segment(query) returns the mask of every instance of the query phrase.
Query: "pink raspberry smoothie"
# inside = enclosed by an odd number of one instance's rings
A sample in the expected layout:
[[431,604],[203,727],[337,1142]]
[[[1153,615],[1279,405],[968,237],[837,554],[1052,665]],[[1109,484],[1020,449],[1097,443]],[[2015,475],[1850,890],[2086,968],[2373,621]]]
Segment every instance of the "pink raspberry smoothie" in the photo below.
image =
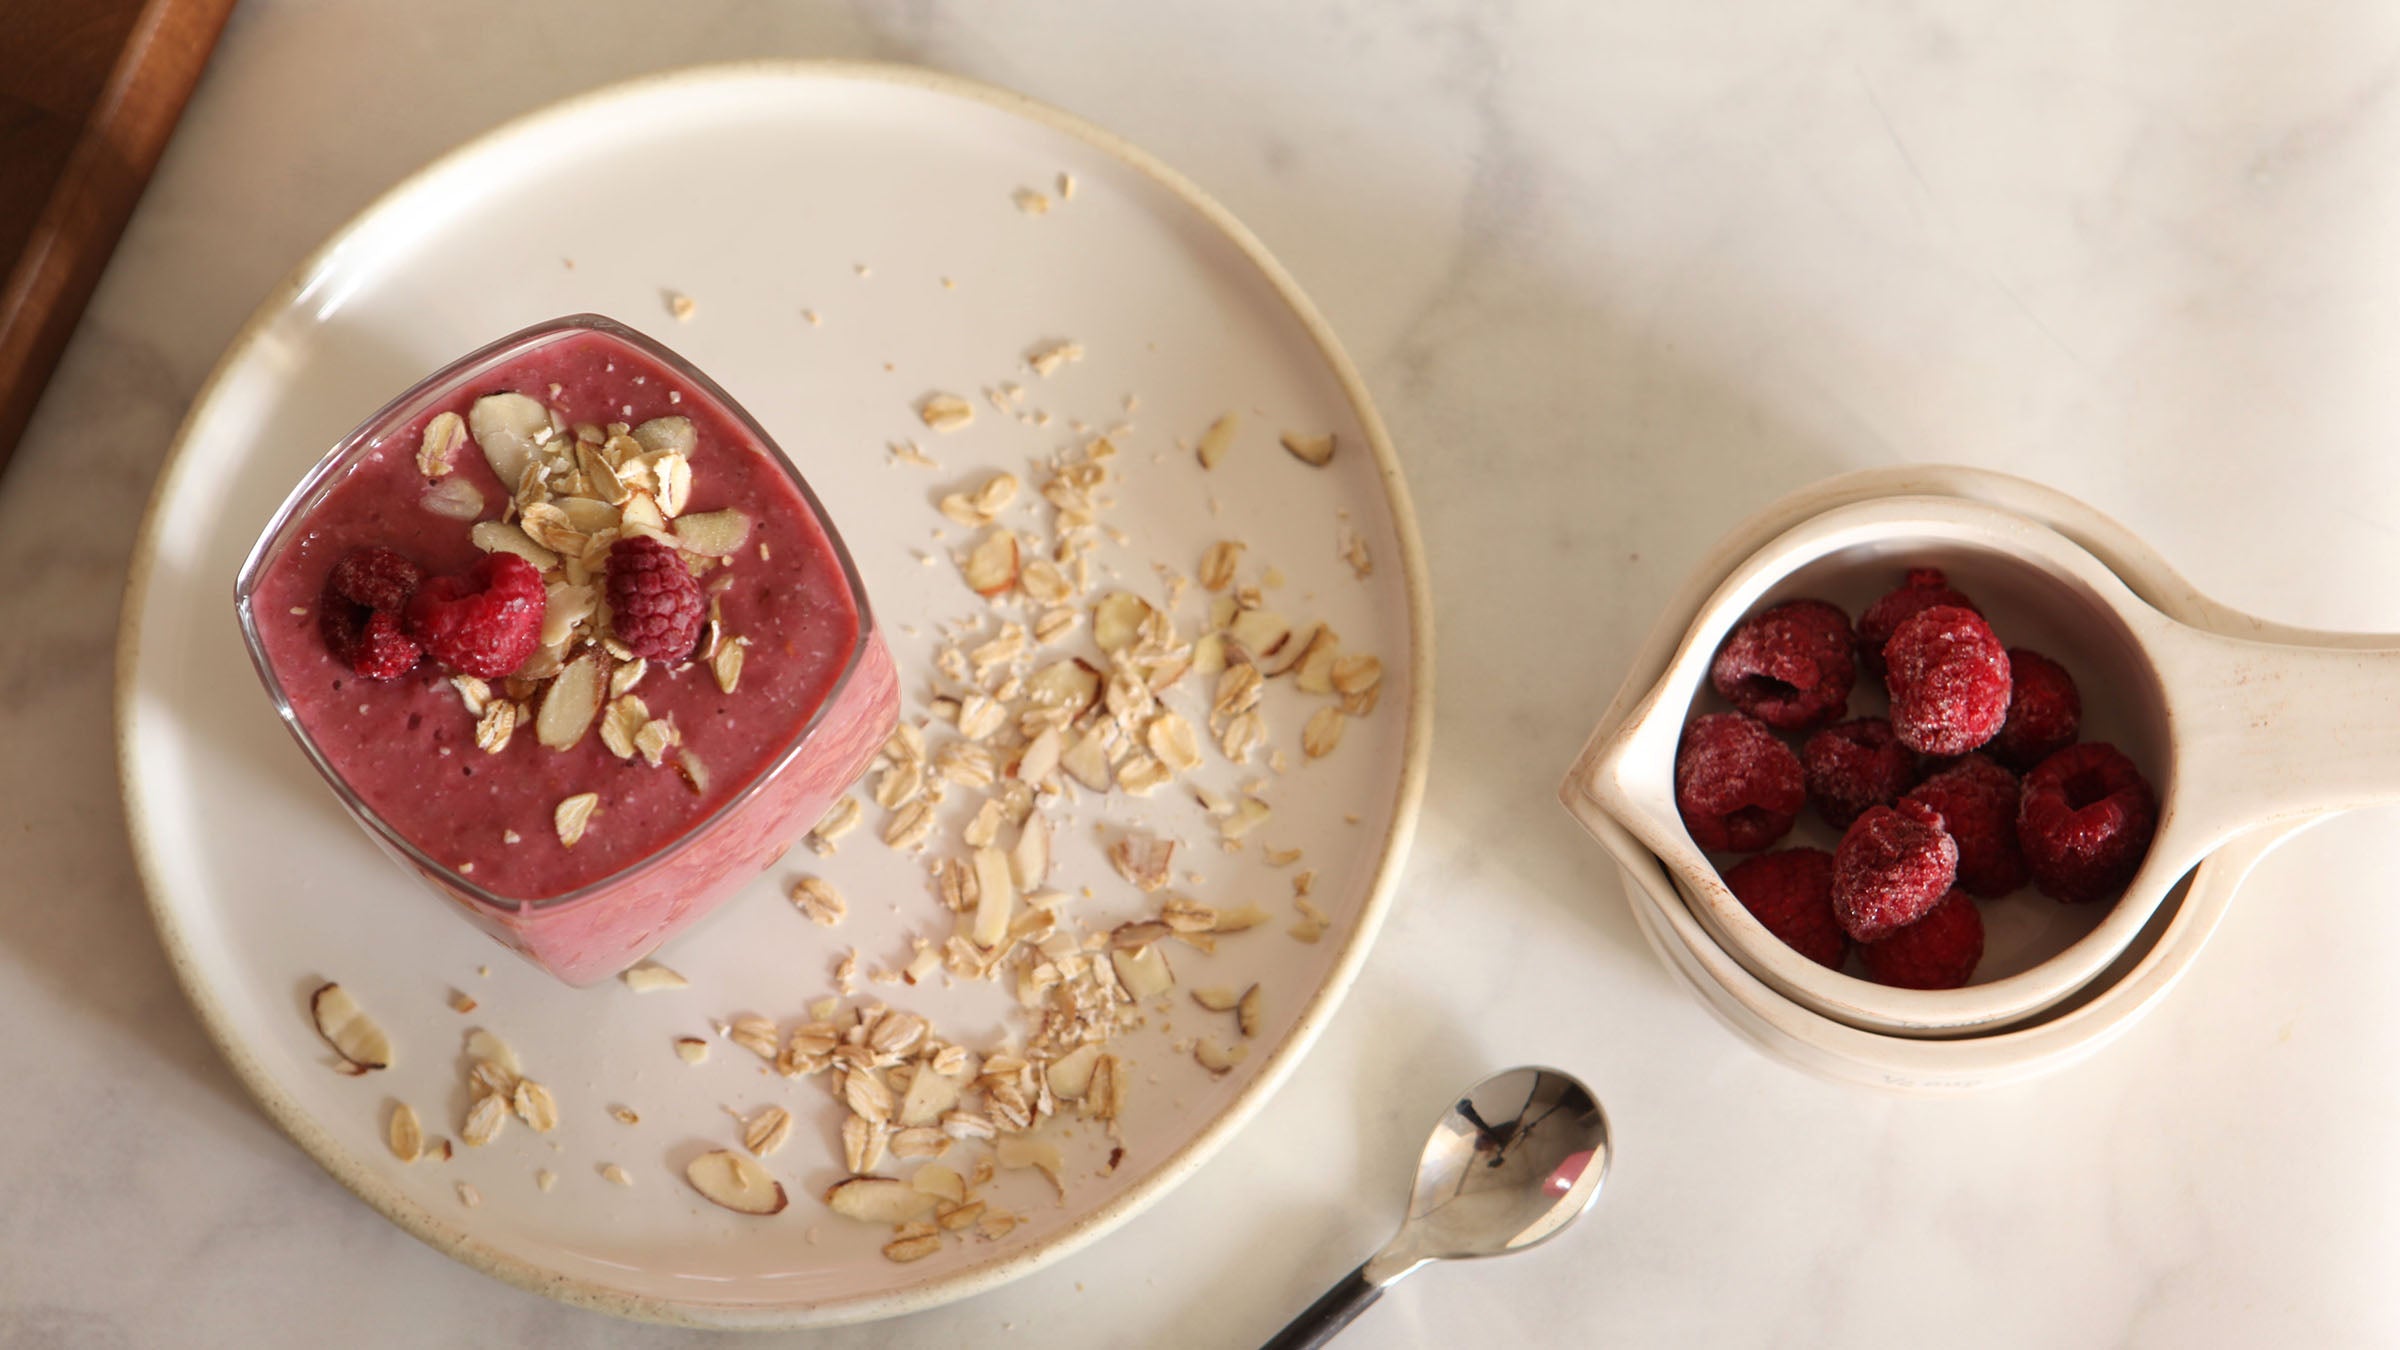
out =
[[[864,770],[897,721],[897,677],[838,535],[789,463],[731,398],[660,346],[589,315],[516,334],[432,377],[345,441],[294,495],[244,569],[240,609],[255,661],[305,750],[377,838],[492,935],[571,984],[619,972],[731,894],[807,829]],[[440,645],[397,678],[366,676],[329,646],[323,609],[333,565],[359,549],[391,549],[435,578],[463,576],[493,547],[527,556],[541,571],[547,603],[510,621],[539,627],[539,644],[509,676],[478,682],[444,667]],[[680,602],[708,616],[691,651],[643,658],[613,629],[607,560],[618,541],[640,534],[660,540],[695,576]]]

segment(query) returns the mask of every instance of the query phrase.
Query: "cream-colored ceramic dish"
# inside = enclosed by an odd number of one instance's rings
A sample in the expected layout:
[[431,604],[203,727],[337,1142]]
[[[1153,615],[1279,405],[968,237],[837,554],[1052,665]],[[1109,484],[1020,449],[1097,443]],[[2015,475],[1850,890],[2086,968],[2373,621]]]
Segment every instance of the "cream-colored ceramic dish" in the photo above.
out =
[[[1930,494],[1889,497],[1832,508],[1781,534],[1742,562],[1701,608],[1666,673],[1592,764],[1591,788],[1605,806],[1667,863],[1699,916],[1744,965],[1790,998],[1853,1025],[1903,1035],[1946,1036],[2009,1026],[2061,1003],[2108,966],[2146,924],[2171,887],[2221,844],[2259,824],[2350,808],[2400,791],[2400,747],[2387,729],[2396,655],[2222,636],[2175,621],[2139,598],[2088,551],[2030,516],[1956,496]],[[2114,744],[2140,766],[2158,793],[2158,827],[2137,872],[2112,904],[2065,907],[2028,895],[2003,898],[2009,923],[1968,986],[1941,990],[1896,989],[1820,966],[1773,937],[1735,898],[1679,819],[1673,782],[1678,740],[1728,633],[1745,616],[1790,596],[1838,597],[1858,579],[1870,590],[1894,584],[1901,566],[1937,566],[1973,596],[2008,643],[2042,650],[2073,672],[2089,698],[2083,740]]]
[[1654,948],[1730,1025],[1766,1049],[1827,1076],[1889,1087],[1932,1090],[1971,1088],[2047,1072],[2088,1054],[2136,1020],[2173,984],[2212,931],[2233,888],[2263,854],[2309,820],[2263,825],[2218,848],[2172,893],[2098,977],[2034,1021],[2006,1031],[1938,1041],[1896,1036],[1852,1026],[1799,1004],[1743,966],[1701,920],[1658,856],[1602,808],[1594,778],[1601,754],[1664,674],[1702,605],[1755,552],[1786,531],[1836,508],[1893,497],[1945,495],[1997,507],[2038,522],[2087,550],[2143,600],[2180,622],[2224,636],[2326,647],[2371,647],[2375,639],[2286,629],[2233,612],[2195,593],[2124,528],[2057,492],[2004,476],[1939,466],[1875,471],[1830,480],[1779,502],[1736,530],[1694,573],[1664,613],[1562,789],[1562,801],[1617,857],[1630,883],[1629,896]]
[[[987,1289],[1093,1240],[1191,1173],[1289,1073],[1354,976],[1389,902],[1422,794],[1431,708],[1428,590],[1392,449],[1356,375],[1309,303],[1251,235],[1186,181],[1118,139],[1016,96],[917,70],[771,62],[698,70],[608,89],[506,126],[403,183],[334,237],[252,318],[198,398],[162,475],[131,574],[120,646],[120,756],[136,849],[163,941],[211,1035],[268,1112],[333,1175],[411,1233],[480,1270],[545,1294],[626,1316],[730,1327],[794,1326],[889,1316]],[[1096,1130],[1068,1136],[1063,1200],[1034,1171],[1003,1172],[990,1198],[1025,1215],[1015,1232],[901,1266],[878,1254],[891,1232],[834,1218],[815,1198],[842,1173],[823,1081],[783,1079],[711,1029],[741,1012],[797,1022],[855,947],[859,996],[922,1012],[979,1046],[1015,1024],[1006,988],[878,985],[871,974],[906,963],[911,932],[947,930],[918,859],[882,846],[880,807],[826,860],[802,850],[658,956],[691,986],[641,995],[617,983],[569,991],[429,905],[343,816],[282,733],[247,669],[223,600],[243,548],[299,473],[365,411],[456,354],[544,315],[608,311],[688,353],[771,427],[843,527],[903,669],[905,713],[921,714],[939,625],[982,613],[947,554],[968,535],[935,512],[940,495],[1040,457],[1122,420],[1113,583],[1154,592],[1153,557],[1189,575],[1212,540],[1245,539],[1250,572],[1280,568],[1279,606],[1384,659],[1383,699],[1328,759],[1302,761],[1298,694],[1270,691],[1275,740],[1290,760],[1259,843],[1304,849],[1329,926],[1315,944],[1293,939],[1292,868],[1219,851],[1189,792],[1069,810],[1056,877],[1093,886],[1093,921],[1149,907],[1106,867],[1100,823],[1145,825],[1186,839],[1195,898],[1266,903],[1272,923],[1173,962],[1185,986],[1258,980],[1270,1001],[1247,1060],[1214,1078],[1167,1044],[1231,1026],[1182,1002],[1131,1043],[1140,1071],[1115,1169]],[[463,1032],[496,1030],[559,1098],[563,1123],[548,1137],[517,1128],[446,1163],[398,1163],[382,1143],[388,1108],[409,1101],[437,1136],[459,1134]],[[800,1124],[769,1164],[794,1196],[783,1216],[755,1220],[709,1206],[680,1179],[690,1156],[737,1141],[731,1118],[774,1103]],[[342,1078],[309,1024],[305,995],[327,977],[350,987],[398,1042],[390,1071]],[[840,928],[812,926],[780,893],[813,872],[850,897]],[[914,405],[935,389],[973,398],[976,422],[948,436],[928,432]],[[1185,446],[1229,410],[1245,427],[1224,464],[1204,475]],[[1332,464],[1311,469],[1276,446],[1282,429],[1337,434]],[[1068,338],[1086,354],[1044,377],[1026,368],[1028,350]],[[1198,781],[1223,790],[1264,773],[1210,758]],[[1355,530],[1375,565],[1362,577],[1336,550],[1341,530]],[[712,1040],[708,1061],[687,1066],[672,1048],[682,1035]],[[886,447],[913,437],[940,467],[903,464]],[[1013,417],[980,396],[1006,381],[1024,388]],[[671,316],[670,291],[696,302],[687,322]],[[1047,214],[1021,209],[1021,189],[1048,197]],[[472,1016],[449,1010],[453,988],[477,1000]]]

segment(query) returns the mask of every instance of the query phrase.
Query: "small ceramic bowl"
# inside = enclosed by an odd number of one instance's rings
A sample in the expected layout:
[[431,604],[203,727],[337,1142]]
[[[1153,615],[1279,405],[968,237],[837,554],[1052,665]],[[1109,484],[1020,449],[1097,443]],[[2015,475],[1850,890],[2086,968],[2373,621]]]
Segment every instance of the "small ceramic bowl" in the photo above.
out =
[[[2119,740],[2171,796],[2179,730],[2144,628],[2096,622],[2085,601],[2106,595],[2108,613],[2156,612],[2157,622],[2194,635],[2358,650],[2376,640],[2278,629],[2200,598],[2122,527],[2058,493],[2004,476],[1940,467],[1869,472],[1818,485],[1777,504],[1738,530],[1697,570],[1662,619],[1561,792],[1568,806],[1621,861],[1645,932],[1672,966],[1739,1030],[1774,1051],[1823,1073],[1890,1086],[1965,1087],[2046,1070],[2090,1052],[2154,1004],[2212,930],[2233,885],[2268,848],[2314,818],[2302,797],[2256,814],[2272,824],[2216,824],[2139,910],[2081,911],[2029,896],[2008,901],[2025,912],[1993,921],[1982,985],[2037,992],[2013,1009],[2006,993],[1893,991],[1823,969],[1787,951],[1736,903],[1674,819],[1671,794],[1654,791],[1671,773],[1675,729],[1694,711],[1707,657],[1739,614],[1790,594],[1819,593],[1852,607],[1884,588],[1930,544],[2011,639],[2053,651],[2086,686],[2088,738]],[[2028,566],[2012,545],[2039,536],[2044,562]],[[1658,766],[1629,767],[1628,747],[1652,748]],[[1763,549],[1787,565],[1750,568]],[[2227,743],[2213,738],[2192,753],[2221,753]]]

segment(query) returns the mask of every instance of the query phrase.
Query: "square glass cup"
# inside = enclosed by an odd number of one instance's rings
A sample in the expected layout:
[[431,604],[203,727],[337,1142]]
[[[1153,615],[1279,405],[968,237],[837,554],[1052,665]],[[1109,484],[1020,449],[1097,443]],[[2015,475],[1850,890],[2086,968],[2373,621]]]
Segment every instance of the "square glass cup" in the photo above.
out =
[[[277,511],[239,571],[235,609],[252,662],[284,725],[354,819],[401,865],[488,934],[567,983],[584,986],[622,971],[723,902],[802,834],[864,771],[897,724],[897,675],[847,547],[813,491],[772,439],[723,389],[666,347],[603,316],[566,316],[514,333],[451,363],[392,400],[327,452]],[[613,757],[592,725],[573,751],[556,752],[535,741],[533,702],[509,743],[496,754],[479,750],[465,697],[422,667],[380,684],[334,668],[311,611],[334,557],[376,541],[376,528],[432,531],[418,545],[435,573],[481,556],[466,537],[476,520],[498,520],[501,504],[434,525],[375,491],[378,476],[422,495],[437,485],[500,481],[471,435],[452,454],[477,467],[428,482],[414,465],[423,426],[441,411],[467,412],[475,396],[504,391],[503,372],[587,357],[580,391],[607,389],[619,355],[643,373],[641,396],[748,444],[764,495],[732,507],[774,510],[736,553],[715,559],[710,573],[821,606],[834,635],[801,626],[773,653],[768,620],[747,699],[792,701],[714,709],[742,721],[748,761],[712,768],[691,751],[670,745],[658,765]],[[606,840],[622,864],[559,887],[492,877],[519,865],[579,870],[547,806],[532,838],[536,783],[556,794],[557,770],[578,764],[600,800],[585,837],[617,825],[631,832]],[[647,669],[631,692],[681,703],[736,704],[709,662],[695,661],[666,675]],[[694,481],[703,481],[742,445],[701,445],[693,454]],[[507,831],[447,806],[473,803],[527,825]],[[464,852],[531,847],[541,854],[500,854],[481,880]],[[360,503],[391,514],[383,527],[344,517]],[[790,719],[763,742],[755,717]],[[684,799],[667,792],[640,774],[669,775]],[[856,616],[854,636],[838,641],[844,610]],[[355,472],[368,474],[357,493],[336,495]],[[792,579],[820,566],[813,593]],[[804,695],[822,690],[806,717],[795,713]],[[769,556],[768,537],[787,540],[782,556]],[[435,780],[457,767],[466,786]],[[675,392],[647,388],[650,373]]]

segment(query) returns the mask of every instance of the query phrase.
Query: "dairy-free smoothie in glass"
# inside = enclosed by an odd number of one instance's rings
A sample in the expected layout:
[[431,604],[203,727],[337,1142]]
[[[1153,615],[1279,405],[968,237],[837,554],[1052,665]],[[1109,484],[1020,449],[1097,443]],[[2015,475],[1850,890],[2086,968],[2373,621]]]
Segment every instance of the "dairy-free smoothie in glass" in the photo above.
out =
[[846,549],[799,473],[731,397],[663,347],[606,319],[582,315],[529,329],[466,357],[404,394],[331,451],[284,505],[243,568],[236,603],[254,662],[293,735],[369,833],[485,930],[567,982],[583,985],[624,969],[731,894],[808,828],[861,774],[897,722],[897,677]]

